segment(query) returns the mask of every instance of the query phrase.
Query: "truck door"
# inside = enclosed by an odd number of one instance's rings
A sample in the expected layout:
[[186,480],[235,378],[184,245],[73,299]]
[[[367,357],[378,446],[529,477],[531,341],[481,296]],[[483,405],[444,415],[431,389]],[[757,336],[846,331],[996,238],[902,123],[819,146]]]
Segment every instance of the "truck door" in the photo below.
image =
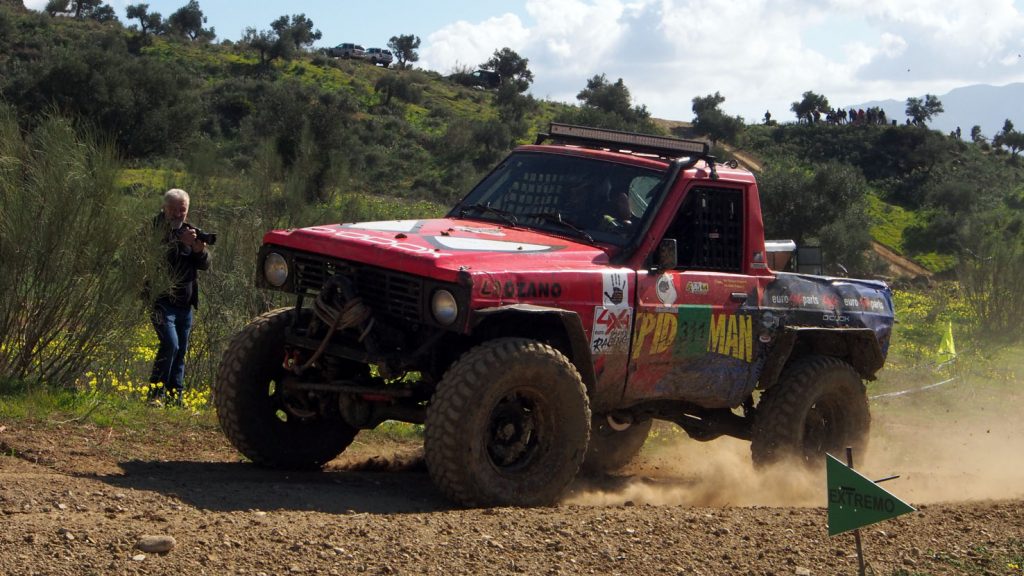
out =
[[678,264],[675,269],[655,272],[639,271],[636,310],[625,399],[627,404],[648,400],[664,399],[685,400],[707,408],[739,405],[752,388],[757,376],[752,364],[757,357],[754,314],[758,303],[758,278],[745,274],[745,254],[749,254],[743,189],[702,185],[689,189],[665,237],[677,240]]

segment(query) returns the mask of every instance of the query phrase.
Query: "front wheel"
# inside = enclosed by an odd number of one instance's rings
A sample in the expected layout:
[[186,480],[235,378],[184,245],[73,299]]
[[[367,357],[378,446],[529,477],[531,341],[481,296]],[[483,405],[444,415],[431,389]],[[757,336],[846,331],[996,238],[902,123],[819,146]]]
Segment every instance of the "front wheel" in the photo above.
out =
[[866,448],[870,426],[870,415],[865,387],[859,375],[850,364],[837,358],[824,356],[810,356],[797,361],[784,372],[779,382],[765,393],[757,409],[752,436],[751,453],[755,465],[771,464],[788,457],[794,457],[809,466],[821,466],[826,452],[842,459],[842,451],[849,446],[859,453]]
[[571,362],[556,349],[536,341],[517,338],[503,338],[484,343],[464,354],[447,372],[439,384],[427,411],[425,434],[425,458],[432,480],[446,496],[464,505],[502,505],[525,506],[550,505],[557,501],[577,474],[587,447],[590,428],[589,402],[581,377]]
[[213,388],[214,403],[221,427],[228,439],[241,453],[259,465],[282,468],[317,468],[336,457],[354,440],[357,430],[309,399],[287,389],[286,382],[290,375],[282,366],[285,355],[285,331],[297,314],[293,308],[282,308],[267,313],[253,320],[231,342],[221,362]]

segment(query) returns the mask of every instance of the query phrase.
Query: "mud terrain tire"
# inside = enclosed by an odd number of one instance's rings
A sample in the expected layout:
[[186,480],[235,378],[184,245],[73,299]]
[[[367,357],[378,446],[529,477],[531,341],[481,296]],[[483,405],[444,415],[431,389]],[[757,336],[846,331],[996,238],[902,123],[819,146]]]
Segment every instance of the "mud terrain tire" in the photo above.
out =
[[845,447],[850,446],[863,458],[863,451],[866,447],[870,425],[870,414],[865,387],[860,377],[851,365],[837,358],[822,356],[810,356],[797,361],[785,371],[777,385],[768,390],[758,406],[753,428],[751,449],[754,465],[768,465],[792,456],[812,467],[823,467],[825,452],[842,459]]
[[425,459],[430,474],[437,487],[450,499],[467,506],[540,506],[554,504],[576,476],[587,449],[591,418],[588,398],[581,377],[571,362],[556,349],[536,341],[517,338],[503,338],[484,343],[465,353],[444,375],[427,410],[425,433]]
[[214,402],[221,427],[228,439],[241,453],[258,465],[277,468],[296,469],[317,468],[339,455],[352,441],[358,431],[338,418],[328,418],[318,415],[303,418],[288,412],[283,399],[283,382],[288,373],[283,368],[285,330],[295,316],[295,308],[282,308],[263,314],[242,329],[231,342],[220,364],[213,389]]
[[653,423],[651,419],[635,422],[623,431],[617,431],[612,428],[605,417],[594,419],[591,425],[590,443],[581,469],[588,474],[597,474],[614,471],[622,468],[629,464],[641,450],[647,438]]

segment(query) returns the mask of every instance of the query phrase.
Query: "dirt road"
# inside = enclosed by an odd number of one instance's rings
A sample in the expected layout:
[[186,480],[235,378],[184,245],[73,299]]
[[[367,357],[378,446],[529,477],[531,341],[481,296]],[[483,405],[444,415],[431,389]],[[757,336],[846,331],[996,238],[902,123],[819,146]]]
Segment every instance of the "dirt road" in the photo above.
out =
[[[778,470],[762,475],[750,470],[742,442],[696,444],[663,427],[638,466],[624,474],[576,484],[563,505],[538,509],[457,509],[442,499],[433,488],[413,445],[360,442],[322,473],[287,473],[263,470],[243,463],[215,429],[127,431],[69,425],[9,423],[0,428],[0,575],[155,574],[782,574],[856,574],[853,537],[827,537],[823,480]],[[973,481],[989,474],[985,469],[973,477],[954,477],[961,495],[958,503],[928,503],[927,487],[910,498],[920,511],[863,530],[866,555],[876,574],[1022,574],[1024,523],[1020,475],[1009,474],[1018,489],[994,487],[996,494],[972,493]],[[169,553],[144,553],[134,547],[142,535],[172,536],[177,544]],[[998,429],[987,437],[997,446],[1007,445]],[[1015,435],[1009,449],[1020,448]],[[884,423],[876,429],[895,431]]]

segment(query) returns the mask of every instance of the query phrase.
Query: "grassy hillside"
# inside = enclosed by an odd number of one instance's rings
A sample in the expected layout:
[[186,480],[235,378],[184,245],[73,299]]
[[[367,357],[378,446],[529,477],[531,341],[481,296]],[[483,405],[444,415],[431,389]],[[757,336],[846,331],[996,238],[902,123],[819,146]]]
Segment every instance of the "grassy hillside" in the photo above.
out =
[[985,238],[1004,233],[1015,235],[1024,216],[1024,167],[1016,157],[982,142],[971,143],[918,126],[803,124],[748,126],[741,138],[741,146],[761,157],[768,168],[796,164],[813,171],[821,171],[825,166],[839,164],[851,167],[863,175],[867,192],[864,198],[864,208],[870,217],[870,231],[875,240],[917,261],[934,272],[950,273],[965,254],[981,254]]
[[[237,44],[212,45],[162,37],[142,37],[117,25],[50,17],[0,7],[0,249],[8,273],[0,277],[0,291],[14,295],[0,310],[0,379],[140,393],[152,346],[146,313],[138,298],[151,259],[140,253],[137,233],[158,209],[160,193],[173,186],[193,193],[192,222],[219,235],[214,268],[203,279],[203,298],[190,355],[189,385],[204,390],[231,336],[254,316],[289,300],[252,289],[253,264],[262,234],[270,228],[331,222],[441,215],[516,144],[530,141],[555,118],[622,127],[637,110],[603,110],[535,100],[527,95],[467,88],[430,71],[385,69],[310,53],[262,64],[256,51]],[[772,235],[816,242],[855,276],[876,272],[864,255],[872,238],[962,283],[958,289],[943,288],[925,299],[938,310],[970,310],[952,319],[981,334],[1018,335],[1024,299],[1016,289],[1024,256],[1024,180],[1020,166],[1007,155],[917,127],[794,125],[745,126],[723,143],[748,159],[743,162],[759,170],[766,223]],[[918,351],[934,349],[940,313],[916,315],[908,342]],[[694,133],[699,126],[667,122],[652,130]],[[70,322],[55,313],[57,301],[68,311],[87,310]],[[79,262],[105,271],[101,281]]]
[[262,157],[272,179],[300,178],[306,181],[306,197],[312,201],[328,201],[340,193],[364,193],[451,201],[482,176],[498,158],[518,142],[527,141],[566,106],[520,96],[496,104],[497,93],[464,87],[429,71],[383,69],[359,61],[335,59],[307,52],[292,59],[261,63],[257,52],[241,44],[214,45],[161,36],[142,36],[115,23],[106,24],[0,9],[0,97],[17,111],[22,127],[30,128],[52,112],[80,118],[113,139],[121,155],[132,165],[162,167],[213,176],[231,177],[259,168],[254,164]]

